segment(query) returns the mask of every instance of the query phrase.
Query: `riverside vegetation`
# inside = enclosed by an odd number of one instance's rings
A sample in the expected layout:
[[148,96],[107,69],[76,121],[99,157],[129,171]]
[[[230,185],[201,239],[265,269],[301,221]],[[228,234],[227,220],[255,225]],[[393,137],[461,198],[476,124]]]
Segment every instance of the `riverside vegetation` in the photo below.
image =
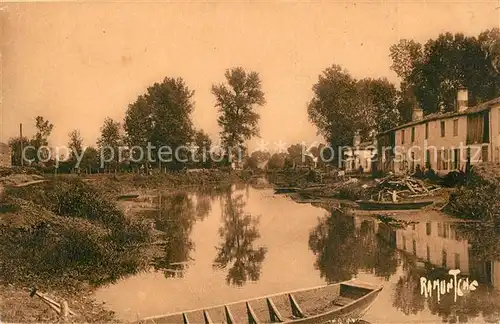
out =
[[45,176],[45,182],[23,187],[11,186],[14,178],[35,176],[41,177],[35,169],[22,169],[1,170],[0,183],[6,184],[0,203],[0,285],[3,289],[0,293],[0,312],[2,321],[29,322],[56,321],[58,316],[38,299],[29,297],[30,288],[36,287],[58,300],[65,299],[76,314],[75,321],[84,322],[108,322],[113,320],[113,314],[94,302],[90,295],[96,287],[149,268],[156,248],[153,242],[160,239],[161,233],[153,226],[151,220],[127,216],[116,204],[116,196],[128,190],[161,189],[171,189],[186,185],[217,185],[247,178],[240,173],[229,173],[221,171],[208,171],[193,175],[180,173],[143,176],[128,174],[98,176],[88,179],[68,175]]

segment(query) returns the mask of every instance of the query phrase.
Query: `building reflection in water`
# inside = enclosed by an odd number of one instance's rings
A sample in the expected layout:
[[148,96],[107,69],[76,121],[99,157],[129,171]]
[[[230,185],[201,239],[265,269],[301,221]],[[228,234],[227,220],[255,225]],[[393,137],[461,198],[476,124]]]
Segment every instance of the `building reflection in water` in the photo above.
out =
[[[406,314],[415,314],[424,309],[424,304],[434,314],[439,315],[445,323],[464,323],[482,316],[483,321],[497,323],[500,318],[500,299],[498,282],[500,266],[497,250],[500,234],[492,225],[475,223],[457,222],[441,222],[431,221],[411,224],[402,228],[394,229],[396,236],[396,248],[402,252],[402,257],[404,274],[399,278],[394,296],[393,305]],[[478,290],[454,299],[454,293],[446,294],[438,301],[435,295],[426,299],[421,293],[419,280],[422,276],[430,280],[449,279],[448,270],[457,268],[461,271],[460,275],[479,282]]]
[[[396,283],[393,295],[393,306],[407,315],[417,314],[427,309],[433,314],[439,315],[444,323],[464,323],[480,317],[482,321],[496,323],[500,318],[500,297],[498,293],[500,280],[500,232],[492,226],[480,224],[441,222],[420,222],[407,225],[401,222],[385,223],[371,217],[357,217],[335,210],[312,230],[309,237],[309,247],[316,256],[316,265],[321,275],[329,282],[337,282],[350,279],[360,272],[373,274],[377,277]],[[420,292],[420,278],[424,277],[429,280],[450,278],[448,269],[460,269],[461,274],[479,282],[479,289],[455,300],[453,294],[442,295],[439,303],[435,295],[427,299]]]
[[242,194],[237,194],[234,198],[229,192],[224,199],[221,218],[222,220],[222,225],[219,230],[221,242],[217,248],[217,253],[212,266],[217,269],[227,269],[226,284],[241,286],[248,280],[255,281],[259,279],[262,265],[268,250],[264,247],[256,247],[254,243],[260,236],[258,228],[259,224],[259,218],[244,212],[245,202]]

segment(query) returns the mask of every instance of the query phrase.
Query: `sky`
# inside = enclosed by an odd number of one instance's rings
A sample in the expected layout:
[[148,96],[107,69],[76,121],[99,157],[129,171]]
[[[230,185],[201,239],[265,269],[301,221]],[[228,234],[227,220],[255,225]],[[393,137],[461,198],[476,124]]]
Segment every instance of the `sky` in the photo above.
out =
[[51,145],[66,145],[70,130],[79,129],[86,145],[95,145],[101,125],[107,116],[122,122],[127,108],[153,82],[161,82],[164,77],[182,77],[194,92],[195,110],[192,116],[195,127],[205,130],[214,140],[218,139],[217,111],[211,89],[211,84],[224,82],[224,70],[237,66],[260,73],[267,104],[257,109],[260,114],[260,138],[248,142],[250,148],[274,148],[277,144],[322,141],[307,116],[307,103],[312,97],[312,87],[323,69],[338,63],[356,78],[385,77],[396,84],[400,81],[390,69],[389,47],[403,37],[423,42],[443,32],[462,32],[468,35],[477,35],[483,30],[499,26],[500,19],[497,1],[467,2],[423,1],[321,2],[278,1],[246,2],[211,1],[201,2],[172,2],[0,3],[1,80],[0,141],[5,142],[19,133],[19,123],[23,124],[23,135],[32,136],[34,132],[34,119],[39,114],[55,124],[50,140]]

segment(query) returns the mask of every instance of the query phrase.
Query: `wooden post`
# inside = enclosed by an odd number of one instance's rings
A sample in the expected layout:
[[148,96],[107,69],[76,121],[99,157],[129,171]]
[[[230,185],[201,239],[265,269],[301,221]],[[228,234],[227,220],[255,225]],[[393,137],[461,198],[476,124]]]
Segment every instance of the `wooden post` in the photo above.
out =
[[62,305],[61,316],[65,323],[66,321],[67,323],[69,314],[69,309],[68,304],[66,300],[63,300]]
[[23,151],[24,150],[23,145],[23,140],[22,127],[22,123],[20,123],[20,146],[21,162],[21,166],[25,165],[24,164],[24,160]]

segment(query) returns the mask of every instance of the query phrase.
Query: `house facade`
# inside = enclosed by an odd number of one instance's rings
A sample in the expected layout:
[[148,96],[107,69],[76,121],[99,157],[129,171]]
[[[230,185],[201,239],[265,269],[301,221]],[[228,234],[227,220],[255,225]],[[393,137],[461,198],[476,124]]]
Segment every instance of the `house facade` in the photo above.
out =
[[473,107],[469,107],[467,90],[461,88],[457,94],[456,109],[452,112],[431,114],[424,116],[422,109],[414,108],[412,115],[412,121],[389,130],[378,135],[378,150],[380,158],[377,166],[383,171],[387,172],[402,173],[415,171],[417,168],[434,170],[437,174],[442,175],[455,170],[465,170],[467,164],[472,165],[483,162],[500,162],[500,97]]
[[12,162],[11,149],[9,145],[0,142],[0,167],[10,167],[12,166]]
[[361,142],[361,136],[359,130],[354,135],[352,147],[344,149],[343,169],[347,172],[357,172],[361,171],[365,173],[373,172],[373,165],[374,157],[376,153],[377,149],[377,144],[376,137],[372,134],[373,141],[369,141]]

